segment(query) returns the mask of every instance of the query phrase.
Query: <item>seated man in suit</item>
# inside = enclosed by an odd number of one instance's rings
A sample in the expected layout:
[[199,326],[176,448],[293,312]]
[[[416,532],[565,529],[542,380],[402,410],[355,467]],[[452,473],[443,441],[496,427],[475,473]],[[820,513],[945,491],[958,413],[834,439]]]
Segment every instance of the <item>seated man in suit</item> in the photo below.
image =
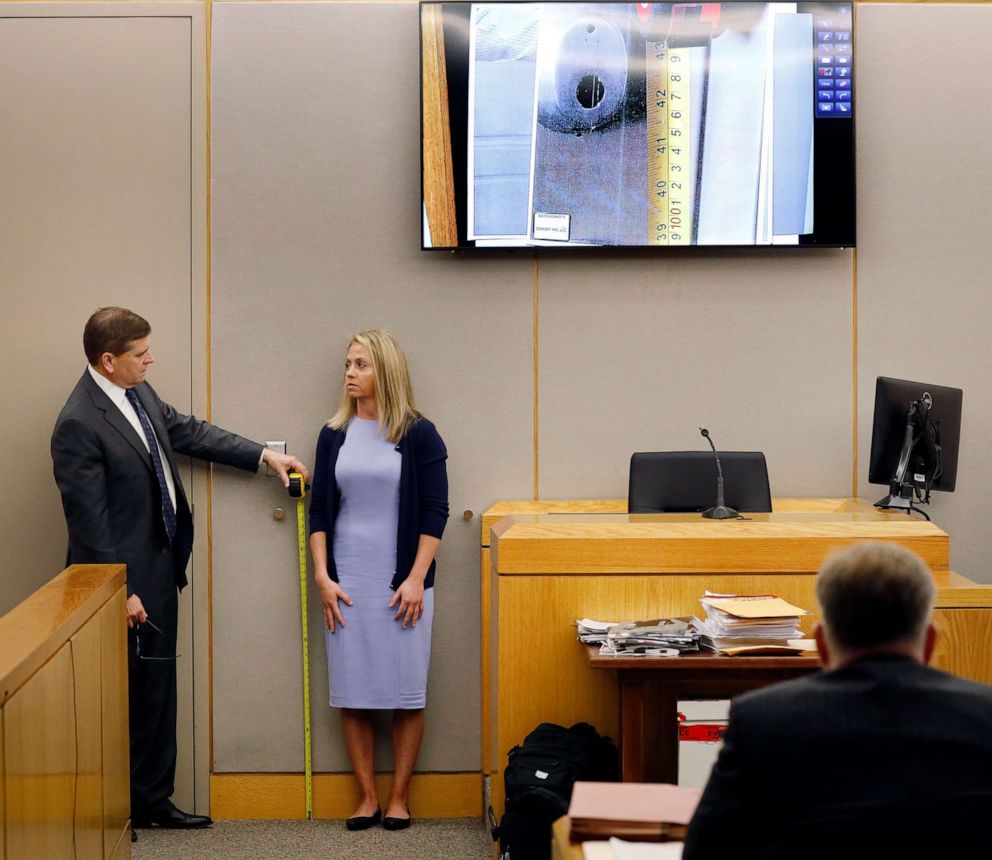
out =
[[855,856],[922,857],[941,852],[971,857],[992,855],[992,689],[928,667],[937,635],[931,618],[936,591],[929,570],[916,555],[897,545],[866,542],[829,557],[815,583],[822,621],[815,634],[825,672],[744,695],[733,701],[723,747],[688,831],[683,860],[724,856],[798,859]]

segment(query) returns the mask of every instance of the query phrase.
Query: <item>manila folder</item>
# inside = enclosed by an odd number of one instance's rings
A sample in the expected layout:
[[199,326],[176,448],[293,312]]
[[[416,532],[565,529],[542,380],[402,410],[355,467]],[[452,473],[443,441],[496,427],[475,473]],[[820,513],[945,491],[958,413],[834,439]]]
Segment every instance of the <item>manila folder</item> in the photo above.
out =
[[591,835],[613,835],[647,839],[683,836],[702,794],[699,789],[654,783],[611,783],[579,781],[575,783],[568,814],[572,824],[572,839],[587,838]]

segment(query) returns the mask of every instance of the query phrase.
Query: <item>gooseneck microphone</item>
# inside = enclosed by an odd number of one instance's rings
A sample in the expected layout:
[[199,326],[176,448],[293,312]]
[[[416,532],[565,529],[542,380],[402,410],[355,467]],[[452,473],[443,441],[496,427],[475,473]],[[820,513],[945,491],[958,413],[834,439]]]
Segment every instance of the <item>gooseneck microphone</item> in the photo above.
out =
[[724,482],[720,460],[717,450],[710,436],[708,429],[700,427],[700,433],[709,443],[716,459],[717,471],[717,494],[716,505],[702,512],[703,518],[724,519],[739,518],[739,513],[735,510],[726,506],[724,498]]

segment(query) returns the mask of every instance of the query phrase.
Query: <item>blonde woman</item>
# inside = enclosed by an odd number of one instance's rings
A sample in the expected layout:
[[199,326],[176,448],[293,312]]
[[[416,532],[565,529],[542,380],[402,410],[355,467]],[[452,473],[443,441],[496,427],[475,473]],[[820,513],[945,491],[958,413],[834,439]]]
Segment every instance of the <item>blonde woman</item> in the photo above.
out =
[[[382,821],[384,828],[396,831],[410,826],[409,783],[422,740],[432,621],[435,559],[448,515],[446,448],[433,424],[416,410],[406,360],[394,336],[377,328],[353,335],[345,360],[342,399],[339,407],[318,438],[310,513],[310,546],[325,617],[331,707],[340,708],[342,732],[362,797],[358,807],[346,823],[349,830],[364,830]],[[393,784],[384,810],[380,807],[374,783],[374,710],[393,711],[392,733],[394,760]]]

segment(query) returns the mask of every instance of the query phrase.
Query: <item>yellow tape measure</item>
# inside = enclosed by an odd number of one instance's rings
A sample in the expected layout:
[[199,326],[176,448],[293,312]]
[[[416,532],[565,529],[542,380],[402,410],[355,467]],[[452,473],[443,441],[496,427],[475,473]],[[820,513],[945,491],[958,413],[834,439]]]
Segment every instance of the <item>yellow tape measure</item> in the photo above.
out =
[[305,762],[305,791],[306,819],[313,820],[312,785],[312,764],[308,634],[307,567],[306,540],[304,500],[308,486],[299,472],[289,472],[289,496],[297,500],[297,527],[301,606],[304,728]]
[[669,49],[665,43],[648,41],[646,45],[648,103],[648,244],[662,246],[691,244],[692,230],[691,181],[690,53],[688,48]]

